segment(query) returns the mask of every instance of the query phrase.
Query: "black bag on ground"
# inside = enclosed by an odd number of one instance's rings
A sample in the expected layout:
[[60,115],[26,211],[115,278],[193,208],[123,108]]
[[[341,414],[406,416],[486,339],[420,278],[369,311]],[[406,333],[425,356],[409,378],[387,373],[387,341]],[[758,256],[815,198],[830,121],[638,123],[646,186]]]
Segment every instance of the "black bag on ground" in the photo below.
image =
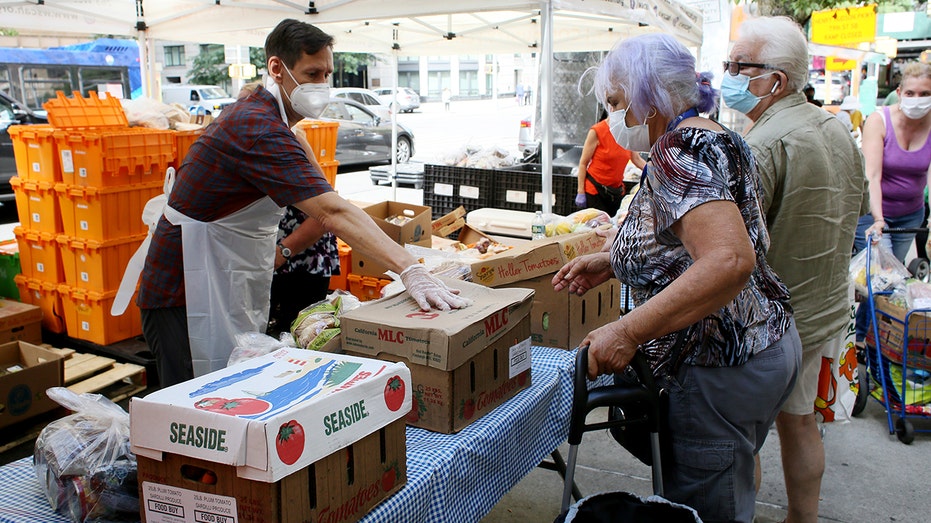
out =
[[701,523],[700,518],[694,510],[684,505],[674,503],[657,496],[643,498],[627,492],[611,492],[594,495],[581,500],[571,507],[567,513],[555,520],[555,523],[603,523],[630,522],[684,523]]

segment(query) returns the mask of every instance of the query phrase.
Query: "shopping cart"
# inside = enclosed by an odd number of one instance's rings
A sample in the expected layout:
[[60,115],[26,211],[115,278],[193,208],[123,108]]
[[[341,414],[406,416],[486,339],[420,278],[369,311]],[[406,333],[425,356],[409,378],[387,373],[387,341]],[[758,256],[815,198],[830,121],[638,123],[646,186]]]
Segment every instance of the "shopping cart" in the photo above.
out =
[[[636,382],[588,388],[587,374],[588,366],[588,346],[577,349],[574,379],[574,390],[568,438],[569,449],[560,517],[555,522],[592,523],[623,521],[676,523],[701,523],[697,513],[689,507],[663,500],[663,472],[661,450],[661,415],[659,390],[653,379],[652,372],[644,356],[638,351],[630,364],[637,378]],[[646,425],[649,430],[650,449],[648,454],[651,462],[654,497],[643,498],[626,492],[603,493],[581,499],[573,481],[580,443],[585,432],[604,429],[621,430],[635,425]],[[600,407],[625,410],[625,416],[609,416],[608,421],[588,423],[586,418],[591,411]],[[570,507],[572,495],[579,501]]]
[[[896,434],[900,441],[909,445],[914,439],[916,430],[909,418],[931,418],[931,406],[909,405],[910,378],[931,377],[931,309],[908,309],[897,306],[887,298],[891,291],[874,292],[873,288],[871,270],[866,270],[866,303],[871,323],[866,338],[865,354],[858,359],[867,367],[858,373],[858,388],[854,416],[861,412],[871,394],[871,380],[876,381],[882,390],[881,398],[875,398],[885,408],[889,433]],[[893,379],[892,364],[901,365],[901,387],[897,392]],[[887,229],[883,233],[916,232],[927,231],[927,229]],[[867,240],[866,267],[871,267],[872,241]],[[916,432],[931,432],[930,428]],[[899,416],[894,419],[897,410]]]

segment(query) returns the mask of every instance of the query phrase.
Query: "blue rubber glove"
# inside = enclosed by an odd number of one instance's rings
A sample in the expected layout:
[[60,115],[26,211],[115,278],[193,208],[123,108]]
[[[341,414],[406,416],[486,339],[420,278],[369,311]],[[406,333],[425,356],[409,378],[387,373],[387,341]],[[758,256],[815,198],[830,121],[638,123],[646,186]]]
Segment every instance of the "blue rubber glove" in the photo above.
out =
[[575,205],[579,207],[586,207],[587,205],[587,198],[585,193],[579,193],[575,198]]

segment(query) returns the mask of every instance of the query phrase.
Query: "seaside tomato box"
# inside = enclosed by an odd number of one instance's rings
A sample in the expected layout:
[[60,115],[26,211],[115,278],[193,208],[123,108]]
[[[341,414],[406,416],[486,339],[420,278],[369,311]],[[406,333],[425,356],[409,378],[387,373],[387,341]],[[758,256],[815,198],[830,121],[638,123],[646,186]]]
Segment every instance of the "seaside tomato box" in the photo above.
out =
[[[146,521],[239,521],[304,521],[312,511],[339,509],[341,516],[328,515],[331,521],[354,521],[404,483],[406,477],[403,418],[411,409],[411,377],[406,365],[357,357],[291,348],[285,348],[135,399],[130,402],[131,445],[138,458],[142,518]],[[297,506],[307,509],[306,513],[295,512]]]

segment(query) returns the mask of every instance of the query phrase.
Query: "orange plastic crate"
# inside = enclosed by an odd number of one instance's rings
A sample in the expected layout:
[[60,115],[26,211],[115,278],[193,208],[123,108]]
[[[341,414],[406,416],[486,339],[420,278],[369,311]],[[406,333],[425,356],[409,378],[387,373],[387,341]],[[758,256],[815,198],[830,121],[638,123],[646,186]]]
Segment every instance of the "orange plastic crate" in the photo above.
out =
[[123,186],[163,179],[166,168],[175,162],[176,143],[173,131],[142,128],[114,129],[58,130],[54,134],[61,161],[61,181],[72,185],[102,187]]
[[335,189],[336,179],[337,172],[339,163],[338,161],[331,161],[329,162],[320,162],[321,167],[324,175],[327,180],[331,186]]
[[63,267],[58,245],[55,239],[55,234],[31,230],[18,226],[13,231],[19,245],[21,272],[25,277],[36,279],[56,284],[64,281]]
[[130,259],[147,235],[144,234],[103,242],[69,237],[63,235],[56,238],[60,248],[65,284],[75,288],[101,292],[113,291],[118,289],[124,272]]
[[313,150],[317,160],[321,163],[335,161],[336,146],[339,123],[326,121],[314,120],[302,120],[296,125],[306,132],[308,141]]
[[18,217],[21,225],[27,229],[55,234],[61,233],[63,225],[58,199],[54,189],[54,185],[49,182],[26,181],[14,176],[10,181],[15,197]]
[[49,122],[57,129],[95,128],[128,127],[128,122],[120,100],[111,96],[99,97],[97,92],[90,91],[89,98],[83,98],[79,92],[75,91],[70,98],[65,96],[64,92],[56,91],[57,97],[44,102],[43,107],[47,112]]
[[30,181],[61,182],[61,175],[56,145],[53,134],[55,129],[50,125],[17,125],[7,128],[13,144],[13,150],[18,175],[21,179]]
[[204,129],[195,129],[197,130],[178,131],[174,131],[174,135],[176,147],[176,159],[172,164],[177,170],[183,162],[190,147],[203,133]]
[[348,281],[348,276],[351,270],[351,256],[352,248],[337,237],[337,244],[339,256],[340,271],[340,275],[333,275],[330,277],[329,290],[349,290]]
[[381,298],[381,289],[393,281],[389,279],[381,279],[368,276],[361,276],[353,274],[348,274],[347,279],[350,293],[351,293],[362,301],[367,301]]
[[152,198],[163,193],[163,182],[160,180],[133,186],[101,188],[57,184],[55,188],[60,204],[64,234],[76,238],[101,241],[113,240],[146,233],[148,229],[141,218],[145,204]]
[[58,290],[61,295],[67,332],[69,336],[103,345],[107,345],[141,335],[142,331],[140,311],[135,304],[135,296],[131,299],[125,312],[119,316],[111,316],[110,309],[118,291],[100,292],[72,288],[66,285],[59,285]]
[[54,333],[64,333],[66,328],[61,297],[58,291],[58,284],[31,278],[21,274],[14,277],[14,281],[19,291],[21,302],[37,306],[42,310],[42,328]]

